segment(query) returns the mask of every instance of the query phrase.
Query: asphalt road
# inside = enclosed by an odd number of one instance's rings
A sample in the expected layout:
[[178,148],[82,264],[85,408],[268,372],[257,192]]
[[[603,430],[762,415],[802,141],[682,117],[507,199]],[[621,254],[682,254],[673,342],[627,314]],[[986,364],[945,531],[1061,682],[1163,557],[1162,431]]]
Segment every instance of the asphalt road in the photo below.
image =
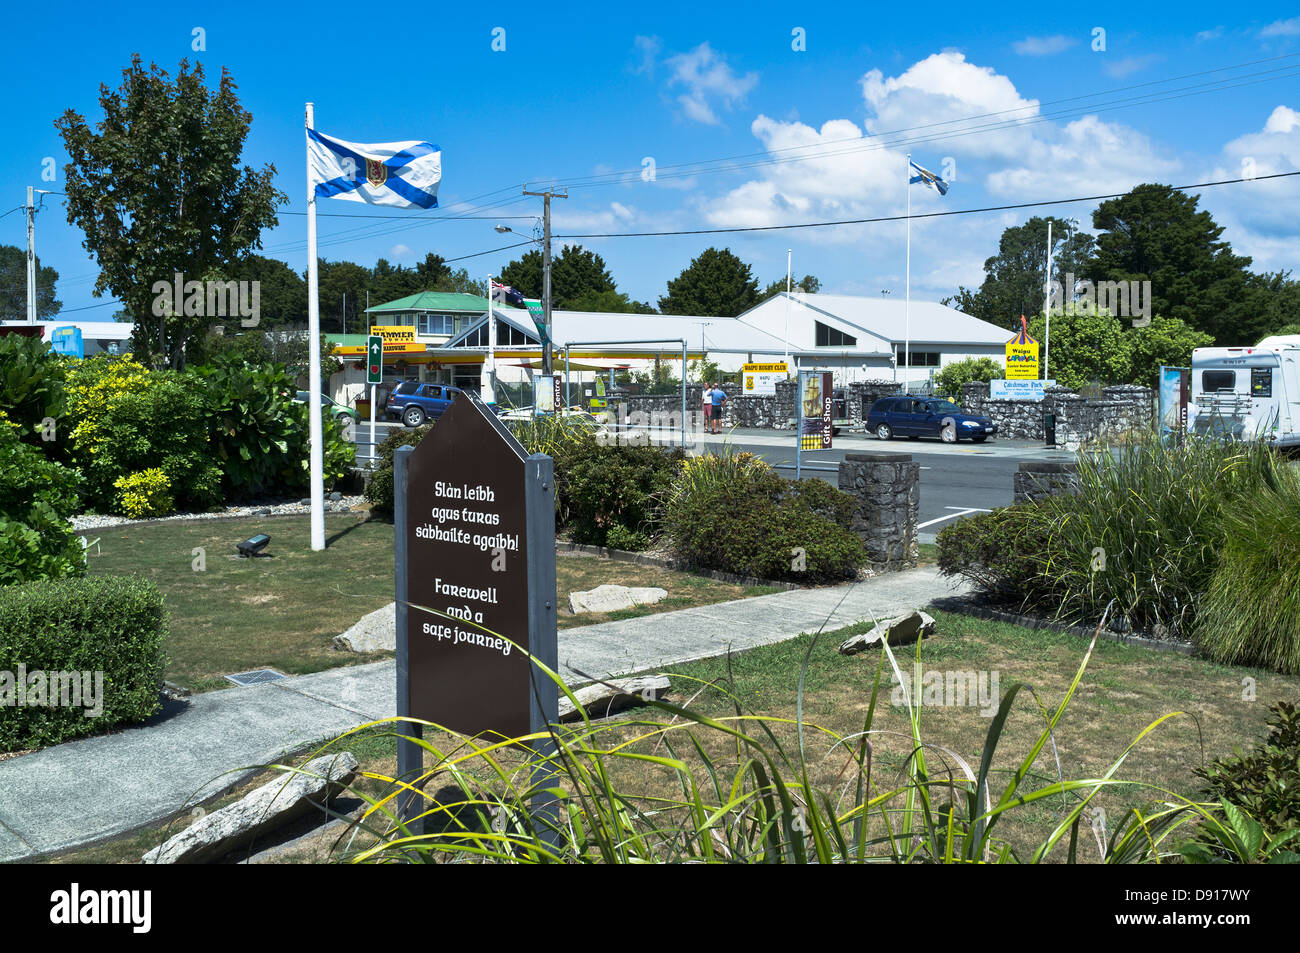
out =
[[[841,433],[830,450],[802,453],[803,464],[810,469],[804,474],[836,482],[837,469],[815,470],[811,467],[837,468],[847,452],[881,452],[908,454],[922,467],[918,525],[922,541],[926,541],[951,521],[1012,502],[1013,476],[1021,462],[1033,460],[1071,460],[1074,454],[1046,450],[1040,443],[992,439],[982,444],[963,442],[953,445],[927,439],[882,441],[869,435]],[[753,452],[793,479],[795,456],[793,432],[737,430],[723,437],[700,437],[696,450],[711,452],[727,443],[737,449]],[[368,420],[357,426],[358,458],[365,459],[370,432]],[[378,440],[402,424],[377,422]]]
[[[992,439],[982,444],[963,442],[951,445],[928,439],[883,441],[865,434],[838,434],[831,450],[802,453],[802,465],[837,469],[805,471],[805,475],[836,482],[838,465],[848,453],[879,452],[910,455],[921,466],[918,527],[924,541],[955,519],[1012,503],[1013,477],[1021,462],[1036,460],[1070,460],[1074,455],[1045,449],[1038,443]],[[787,476],[794,477],[794,434],[747,431],[734,433],[730,442],[736,448],[756,453]],[[721,446],[722,438],[705,438],[709,447]]]

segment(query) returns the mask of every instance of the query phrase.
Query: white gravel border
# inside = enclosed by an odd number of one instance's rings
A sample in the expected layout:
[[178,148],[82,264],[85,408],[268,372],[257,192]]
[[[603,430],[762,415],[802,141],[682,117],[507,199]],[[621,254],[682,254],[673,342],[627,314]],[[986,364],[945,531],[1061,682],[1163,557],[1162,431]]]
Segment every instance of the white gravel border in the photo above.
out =
[[[217,512],[180,513],[165,517],[134,520],[118,515],[85,514],[69,518],[69,522],[77,533],[127,525],[139,525],[170,521],[231,519],[245,517],[291,515],[309,515],[310,503],[300,500],[295,502],[255,504],[229,507]],[[346,496],[333,493],[327,494],[324,508],[326,512],[348,512],[365,502],[363,496]]]

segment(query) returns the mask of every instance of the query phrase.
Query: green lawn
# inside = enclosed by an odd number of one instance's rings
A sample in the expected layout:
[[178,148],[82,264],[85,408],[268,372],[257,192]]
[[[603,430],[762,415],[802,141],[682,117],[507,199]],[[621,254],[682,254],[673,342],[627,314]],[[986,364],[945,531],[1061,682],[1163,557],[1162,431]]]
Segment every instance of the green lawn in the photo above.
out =
[[[362,616],[391,602],[394,594],[393,524],[366,520],[363,515],[331,514],[326,517],[327,547],[322,553],[311,550],[308,519],[295,516],[185,522],[158,522],[99,530],[100,547],[91,549],[89,568],[92,573],[141,574],[155,581],[164,593],[170,616],[167,679],[197,691],[230,686],[222,675],[268,667],[289,674],[303,674],[333,667],[372,661],[383,654],[360,655],[333,650],[332,640]],[[771,590],[722,583],[691,574],[592,557],[558,556],[557,589],[561,628],[757,595]],[[657,605],[609,615],[573,615],[567,611],[569,591],[590,589],[605,583],[663,587],[670,595]],[[234,544],[260,531],[272,536],[267,558],[238,558]],[[202,569],[195,549],[203,549]]]
[[[1107,831],[1113,831],[1126,808],[1162,800],[1161,789],[1194,796],[1200,784],[1191,769],[1236,747],[1248,748],[1264,735],[1270,703],[1300,697],[1300,678],[1222,666],[1173,653],[1101,641],[1054,738],[1065,779],[1096,777],[1105,772],[1143,728],[1166,713],[1186,712],[1161,726],[1134,749],[1115,776],[1147,785],[1106,794],[1093,803],[1105,810]],[[815,638],[808,635],[731,656],[668,667],[674,686],[669,700],[717,718],[734,714],[732,697],[713,685],[725,685],[753,713],[782,718],[795,718],[796,686],[806,657],[804,720],[846,735],[861,729],[880,657],[878,650],[846,658],[834,650],[843,638],[870,625],[863,623]],[[923,644],[922,661],[928,670],[997,673],[1000,694],[1019,679],[1032,685],[1049,711],[1059,704],[1088,644],[1078,637],[935,611],[937,635]],[[976,769],[990,721],[977,707],[923,707],[922,732],[925,741],[952,750]],[[892,788],[911,749],[905,713],[888,702],[892,679],[885,677],[874,726],[874,783]],[[1042,717],[1028,692],[1021,693],[993,759],[993,793],[996,798],[1042,728]],[[1067,807],[1059,798],[1009,812],[998,831],[1024,854],[1050,832]],[[182,819],[59,859],[68,862],[132,862],[189,821]],[[644,762],[610,761],[615,786],[634,801],[647,796],[680,796],[666,776]],[[804,733],[812,782],[826,791],[841,791],[845,754],[831,750],[815,730]],[[363,769],[390,776],[395,770],[395,741],[378,730],[351,736],[344,745],[357,756]],[[282,862],[320,862],[339,849],[338,831],[308,841],[282,858]],[[719,771],[735,768],[736,747],[720,734],[694,729]],[[1050,742],[1032,769],[1026,791],[1045,786],[1058,777]],[[679,737],[674,752],[697,769],[697,781],[707,788],[709,783],[691,746]],[[1083,861],[1099,859],[1094,839],[1085,829],[1080,848]],[[797,751],[793,729],[772,725],[788,752]],[[954,761],[936,748],[928,756],[933,771]],[[1254,700],[1243,698],[1243,679],[1254,679]],[[387,792],[378,782],[361,781],[370,793]],[[899,650],[900,664],[910,665],[910,646]],[[633,742],[633,751],[653,751],[653,743]],[[447,739],[426,735],[426,740],[446,750]],[[514,764],[511,752],[499,752],[503,763]]]

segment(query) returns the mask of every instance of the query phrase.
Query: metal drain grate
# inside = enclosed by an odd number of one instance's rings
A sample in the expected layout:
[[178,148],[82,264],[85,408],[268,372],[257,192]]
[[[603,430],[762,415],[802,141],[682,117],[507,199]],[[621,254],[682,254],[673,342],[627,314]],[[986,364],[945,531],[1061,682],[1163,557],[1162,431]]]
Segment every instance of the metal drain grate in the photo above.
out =
[[285,675],[270,669],[265,669],[223,676],[235,684],[244,687],[284,679]]

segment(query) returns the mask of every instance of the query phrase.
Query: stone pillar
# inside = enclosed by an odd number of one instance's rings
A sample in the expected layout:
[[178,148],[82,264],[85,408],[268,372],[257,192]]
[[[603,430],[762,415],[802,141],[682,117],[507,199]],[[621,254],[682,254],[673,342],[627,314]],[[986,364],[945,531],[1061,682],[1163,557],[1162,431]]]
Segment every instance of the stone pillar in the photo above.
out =
[[838,488],[853,495],[857,501],[849,527],[863,542],[871,568],[885,571],[916,567],[918,555],[917,536],[917,520],[919,504],[919,464],[912,461],[911,454],[877,453],[850,453],[839,465]]
[[775,419],[774,426],[780,429],[784,429],[792,425],[788,422],[795,417],[795,405],[797,386],[797,377],[782,381],[777,381],[775,385]]
[[960,406],[969,413],[976,415],[985,415],[984,404],[989,399],[990,391],[990,386],[987,382],[975,381],[969,381],[962,384],[961,389]]
[[1021,463],[1013,478],[1013,503],[1039,500],[1048,496],[1063,494],[1078,494],[1080,490],[1080,481],[1077,464],[1069,462],[1029,461]]

